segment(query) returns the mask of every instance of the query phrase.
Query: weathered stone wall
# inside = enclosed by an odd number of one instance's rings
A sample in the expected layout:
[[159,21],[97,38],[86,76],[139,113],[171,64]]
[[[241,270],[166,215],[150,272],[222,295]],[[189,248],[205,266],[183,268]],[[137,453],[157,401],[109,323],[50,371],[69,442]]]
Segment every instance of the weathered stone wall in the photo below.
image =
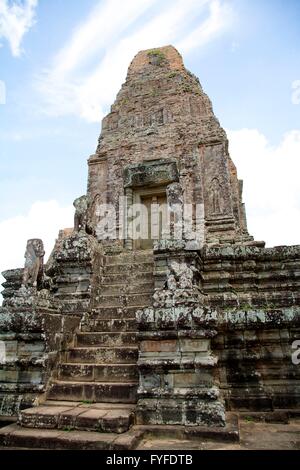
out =
[[40,320],[30,311],[14,312],[8,308],[0,308],[0,339],[2,352],[0,363],[0,415],[15,415],[18,409],[28,407],[32,405],[39,394],[43,392],[45,380],[45,341],[43,335],[43,329]]
[[20,410],[26,408],[43,401],[52,376],[56,374],[56,366],[65,352],[72,344],[75,332],[89,307],[93,272],[94,259],[97,255],[98,246],[92,236],[61,232],[45,270],[44,285],[48,289],[41,289],[20,287],[21,283],[23,270],[14,270],[3,273],[7,280],[5,286],[3,306],[0,310],[0,339],[2,351],[0,363],[0,415],[17,415]]
[[300,299],[299,286],[299,278],[300,246],[286,246],[271,248],[264,248],[259,242],[247,245],[235,245],[208,247],[204,248],[203,253],[204,264],[203,281],[204,290],[209,302],[212,306],[237,307],[244,305],[250,305],[256,307],[286,307],[299,304]]
[[252,246],[229,246],[204,249],[203,260],[203,289],[207,297],[207,303],[214,308],[218,317],[218,334],[212,341],[212,347],[219,358],[219,374],[221,387],[228,409],[258,409],[289,408],[300,407],[300,367],[292,362],[292,345],[295,340],[300,339],[300,250],[300,246],[267,248]]
[[292,363],[293,342],[300,339],[300,307],[291,307],[279,309],[255,309],[246,311],[238,310],[231,312],[234,318],[232,322],[228,321],[220,326],[218,335],[213,340],[212,348],[219,358],[220,387],[226,400],[227,409],[252,410],[258,410],[269,411],[275,409],[299,408],[300,402],[300,366]]
[[59,358],[59,354],[65,350],[73,338],[73,333],[80,323],[80,317],[73,315],[66,316],[59,311],[33,303],[32,305],[7,306],[0,309],[0,338],[3,348],[3,354],[0,364],[0,416],[10,416],[17,415],[18,411],[34,405],[43,399],[46,388],[52,372]]
[[199,424],[222,425],[222,413],[223,399],[228,410],[271,410],[283,408],[298,408],[300,403],[300,366],[292,363],[293,341],[300,338],[300,307],[299,303],[300,247],[279,247],[265,250],[260,244],[205,247],[201,252],[187,250],[185,243],[164,240],[155,245],[155,291],[153,297],[153,306],[137,313],[140,343],[139,360],[140,381],[138,409],[138,422],[156,424]]

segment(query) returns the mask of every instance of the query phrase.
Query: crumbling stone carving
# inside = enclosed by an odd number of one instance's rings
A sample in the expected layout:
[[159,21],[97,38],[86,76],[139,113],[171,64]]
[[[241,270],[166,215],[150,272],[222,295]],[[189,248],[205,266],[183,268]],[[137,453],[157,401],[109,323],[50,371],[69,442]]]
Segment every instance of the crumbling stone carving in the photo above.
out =
[[88,199],[86,195],[84,195],[74,200],[73,204],[75,208],[74,224],[74,228],[75,232],[86,231],[87,217],[88,203]]
[[172,183],[173,184],[168,185],[166,190],[167,194],[168,203],[171,208],[175,205],[182,205],[183,203],[182,187],[180,183],[176,182]]
[[211,204],[212,212],[215,214],[220,214],[223,212],[221,196],[221,185],[218,178],[214,178],[211,183]]
[[101,201],[101,197],[100,194],[97,193],[94,198],[91,205],[90,210],[90,216],[89,218],[93,231],[95,230],[99,221],[99,206]]
[[193,289],[194,284],[193,279],[194,281],[194,273],[197,272],[196,268],[192,265],[188,265],[184,262],[179,263],[175,261],[172,261],[170,266],[172,271],[174,274],[175,279],[177,279],[178,287],[181,289]]
[[165,239],[168,233],[176,239],[181,239],[183,234],[183,200],[182,187],[180,183],[174,182],[167,186],[166,191],[167,196],[168,208],[170,215],[170,223],[169,232],[163,234]]
[[185,262],[172,261],[170,264],[170,270],[164,287],[156,290],[153,296],[154,302],[154,307],[167,308],[177,305],[188,305],[199,302],[198,295],[199,293],[195,281],[195,274],[197,270],[195,266],[189,265]]
[[39,281],[43,275],[43,264],[45,252],[43,243],[41,239],[28,239],[25,255],[25,264],[23,276],[23,280],[22,285],[27,288],[30,287],[36,287]]

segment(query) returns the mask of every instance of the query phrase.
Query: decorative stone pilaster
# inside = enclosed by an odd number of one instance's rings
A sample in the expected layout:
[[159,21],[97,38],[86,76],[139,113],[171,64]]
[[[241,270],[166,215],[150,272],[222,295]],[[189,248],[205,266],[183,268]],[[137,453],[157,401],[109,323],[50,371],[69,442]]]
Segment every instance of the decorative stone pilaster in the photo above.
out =
[[[203,305],[200,274],[201,259],[198,252],[184,250],[184,242],[173,242],[164,240],[155,245],[155,272],[156,280],[153,307],[142,310],[137,313],[139,332],[140,348],[138,364],[140,376],[140,383],[138,392],[137,419],[139,424],[164,424],[225,426],[225,413],[223,401],[221,400],[216,373],[217,359],[211,351],[211,340],[217,333],[215,327],[217,318],[215,313]],[[177,246],[182,243],[181,249]]]
[[125,214],[126,214],[124,223],[125,227],[125,235],[126,233],[125,240],[125,248],[129,250],[133,250],[133,237],[131,231],[130,233],[131,222],[130,224],[131,221],[129,216],[131,208],[133,204],[133,189],[131,188],[126,188],[125,191],[125,197],[126,203]]

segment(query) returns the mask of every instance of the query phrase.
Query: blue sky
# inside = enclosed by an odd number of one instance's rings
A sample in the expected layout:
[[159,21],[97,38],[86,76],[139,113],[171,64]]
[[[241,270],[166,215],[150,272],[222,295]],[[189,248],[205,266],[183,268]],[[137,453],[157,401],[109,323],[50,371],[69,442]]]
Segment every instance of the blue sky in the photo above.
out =
[[[19,1],[0,0],[0,104],[0,208],[0,270],[21,265],[26,239],[32,236],[44,237],[48,253],[59,228],[72,225],[72,200],[86,191],[87,166],[86,160],[95,150],[103,116],[107,112],[126,74],[127,67],[135,54],[141,49],[174,44],[182,54],[187,68],[198,76],[203,87],[212,100],[215,112],[230,139],[231,154],[245,185],[245,201],[248,209],[249,229],[256,239],[265,239],[268,245],[300,243],[300,204],[299,200],[300,138],[300,2],[296,0],[28,0]],[[5,104],[1,89],[6,88]]]

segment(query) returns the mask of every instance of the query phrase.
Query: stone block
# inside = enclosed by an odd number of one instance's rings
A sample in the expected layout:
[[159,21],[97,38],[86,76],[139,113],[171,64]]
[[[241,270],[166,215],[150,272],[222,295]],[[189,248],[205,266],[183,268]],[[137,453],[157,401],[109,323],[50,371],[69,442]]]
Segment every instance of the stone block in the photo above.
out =
[[101,427],[103,432],[114,433],[120,434],[126,432],[133,423],[134,414],[130,411],[124,410],[111,410],[113,411],[108,411],[102,420]]
[[149,373],[146,375],[141,374],[140,377],[140,386],[143,388],[148,389],[157,388],[161,387],[162,383],[161,382],[161,376],[158,374],[153,373]]
[[280,344],[281,340],[281,334],[280,330],[265,330],[257,332],[257,335],[259,339],[262,343],[271,343]]
[[184,388],[189,387],[187,388],[193,387],[206,386],[210,387],[214,384],[214,379],[211,372],[204,370],[200,370],[202,371],[197,370],[197,372],[179,372],[174,374],[174,387]]
[[41,341],[31,342],[33,343],[19,341],[21,342],[18,342],[18,356],[29,356],[38,355],[38,356],[43,354],[45,349],[45,343]]
[[5,361],[9,362],[17,360],[18,350],[18,341],[5,341]]
[[75,407],[65,411],[62,411],[59,415],[58,422],[58,426],[57,424],[58,429],[74,429],[76,425],[76,420],[79,415],[85,412],[84,408]]
[[169,374],[164,374],[162,378],[162,384],[164,387],[165,388],[169,389],[173,389],[175,385],[175,375],[177,374],[171,373],[167,373]]
[[178,343],[176,339],[174,340],[166,340],[142,341],[140,344],[140,351],[143,352],[176,352],[178,349]]
[[101,430],[102,426],[102,421],[105,416],[108,412],[107,410],[89,409],[80,414],[76,416],[75,423],[75,425],[76,429],[91,430]]
[[182,337],[179,341],[180,347],[180,351],[185,352],[206,352],[210,350],[210,340],[208,339],[182,339]]

